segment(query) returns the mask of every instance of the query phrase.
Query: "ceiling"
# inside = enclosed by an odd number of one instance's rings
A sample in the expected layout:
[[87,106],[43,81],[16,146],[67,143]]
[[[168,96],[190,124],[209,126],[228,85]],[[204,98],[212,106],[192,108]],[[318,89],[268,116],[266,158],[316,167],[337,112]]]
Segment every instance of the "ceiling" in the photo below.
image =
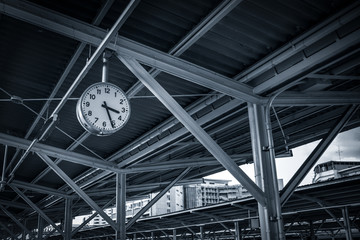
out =
[[[74,199],[74,214],[88,214],[92,209],[61,179],[68,176],[100,207],[115,198],[116,173],[126,173],[127,199],[135,199],[151,192],[160,191],[181,174],[183,183],[224,170],[224,166],[189,132],[183,119],[178,120],[168,108],[134,74],[144,70],[174,98],[179,107],[173,108],[183,116],[189,116],[239,165],[252,162],[252,154],[247,102],[262,105],[271,104],[271,119],[276,156],[287,155],[290,149],[324,138],[341,117],[360,102],[360,5],[358,1],[290,1],[241,0],[175,1],[171,0],[141,1],[53,1],[35,0],[31,1],[3,0],[0,4],[0,144],[2,179],[0,198],[0,224],[11,221],[8,212],[19,219],[26,219],[29,230],[37,225],[37,216],[19,191],[40,208],[55,222],[63,219],[65,199]],[[79,124],[76,115],[76,102],[88,86],[102,79],[102,52],[106,49],[109,54],[109,81],[122,88],[128,97],[131,107],[131,116],[125,127],[111,136],[101,137],[90,134]],[[356,111],[341,131],[349,130],[360,126],[360,111]],[[49,168],[49,161],[54,163],[55,167]],[[173,99],[165,96],[165,103]],[[22,231],[15,225],[14,232]],[[116,22],[119,29],[112,29]]]

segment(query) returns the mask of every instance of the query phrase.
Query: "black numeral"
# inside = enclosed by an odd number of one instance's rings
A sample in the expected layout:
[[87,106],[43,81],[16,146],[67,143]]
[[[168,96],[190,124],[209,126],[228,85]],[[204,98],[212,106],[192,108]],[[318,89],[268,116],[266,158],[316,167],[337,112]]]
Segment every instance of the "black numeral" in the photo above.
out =
[[115,128],[115,120],[112,120],[112,124],[110,124],[114,127],[112,128]]
[[96,98],[95,94],[90,94],[90,99],[94,100]]
[[92,111],[89,110],[88,112],[88,116],[92,116]]
[[115,93],[115,99],[117,96],[117,92],[113,92]]
[[121,99],[120,100],[120,104],[123,104],[123,101],[125,100]]
[[100,119],[97,117],[95,117],[95,122],[93,123],[95,123]]
[[105,88],[105,93],[110,94],[110,88]]
[[125,111],[126,111],[124,107],[123,107],[121,111],[123,112],[121,113],[125,113]]
[[86,102],[85,105],[87,107],[91,106],[90,105],[90,102]]
[[106,128],[106,122],[104,120],[102,124],[104,128],[105,126]]
[[101,89],[97,89],[97,94],[101,94]]

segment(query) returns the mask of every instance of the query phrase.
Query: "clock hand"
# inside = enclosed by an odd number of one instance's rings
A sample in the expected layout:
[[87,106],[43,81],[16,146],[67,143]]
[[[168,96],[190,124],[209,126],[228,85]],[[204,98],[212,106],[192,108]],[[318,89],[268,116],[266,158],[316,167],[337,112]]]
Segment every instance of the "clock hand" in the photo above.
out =
[[110,121],[112,127],[115,128],[114,124],[111,117],[109,110],[109,108],[106,103],[105,100],[103,105],[100,105],[105,108]]
[[109,110],[119,114],[120,112],[117,110],[110,107],[106,105],[106,104],[104,101],[105,104],[102,104],[101,106]]

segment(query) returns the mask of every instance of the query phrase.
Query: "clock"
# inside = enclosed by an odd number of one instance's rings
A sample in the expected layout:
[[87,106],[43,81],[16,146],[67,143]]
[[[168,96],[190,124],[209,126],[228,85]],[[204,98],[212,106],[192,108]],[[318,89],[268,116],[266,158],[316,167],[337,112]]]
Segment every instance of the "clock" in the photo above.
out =
[[93,134],[100,136],[107,136],[113,134],[124,126],[127,122],[130,116],[130,107],[129,102],[121,88],[113,84],[106,82],[99,82],[88,87],[81,96],[77,103],[76,110],[77,118],[84,129]]

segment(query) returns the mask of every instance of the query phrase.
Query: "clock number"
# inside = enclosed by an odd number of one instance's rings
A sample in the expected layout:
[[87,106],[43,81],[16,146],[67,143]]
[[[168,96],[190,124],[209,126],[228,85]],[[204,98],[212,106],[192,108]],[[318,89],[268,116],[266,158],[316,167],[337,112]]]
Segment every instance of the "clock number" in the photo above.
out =
[[90,99],[94,100],[96,98],[95,94],[90,94]]
[[115,93],[115,99],[117,96],[117,92],[113,92]]
[[105,88],[105,93],[110,94],[110,88]]
[[112,125],[114,129],[115,127],[115,120],[112,120],[111,126]]
[[126,113],[124,112],[126,111],[124,107],[122,109],[122,113]]
[[100,119],[97,117],[95,117],[95,122],[93,123],[95,123]]
[[92,116],[92,111],[89,110],[88,112],[88,116]]
[[106,121],[103,121],[102,125],[104,126],[102,127],[106,127]]
[[120,100],[120,104],[123,104],[123,101],[125,100],[121,99]]
[[97,89],[97,94],[101,94],[101,89]]
[[118,119],[119,120],[121,121],[122,120],[122,116],[120,115]]
[[90,102],[86,102],[85,105],[87,107],[91,106],[90,105]]

